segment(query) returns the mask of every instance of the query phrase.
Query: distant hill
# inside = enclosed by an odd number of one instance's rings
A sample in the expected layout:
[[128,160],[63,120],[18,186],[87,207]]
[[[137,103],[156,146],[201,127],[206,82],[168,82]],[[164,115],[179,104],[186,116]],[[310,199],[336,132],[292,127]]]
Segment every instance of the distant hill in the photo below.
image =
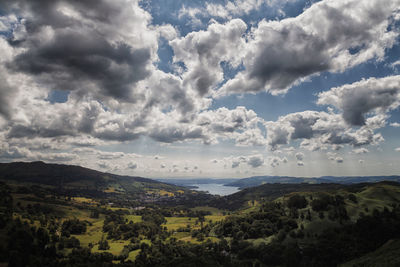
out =
[[[292,193],[307,192],[311,193],[314,192],[336,192],[341,191],[354,192],[358,192],[368,187],[374,188],[378,185],[391,185],[400,188],[400,183],[389,181],[382,181],[384,182],[372,183],[342,184],[325,183],[315,184],[304,183],[298,184],[293,183],[281,184],[278,183],[272,184],[267,183],[259,186],[246,188],[234,194],[211,200],[210,206],[219,207],[217,208],[234,210],[245,207],[249,201],[274,200],[278,198]],[[387,192],[378,192],[375,189],[375,194],[369,197],[383,199],[391,195]],[[378,197],[375,195],[380,193]],[[400,201],[400,194],[399,199]]]
[[78,166],[59,164],[50,164],[39,161],[35,162],[24,162],[0,163],[0,180],[4,180],[12,182],[25,183],[31,183],[51,186],[68,189],[82,189],[96,191],[100,191],[112,193],[133,193],[144,192],[153,189],[160,189],[176,191],[183,188],[140,177],[124,176],[106,173]]
[[301,183],[316,184],[326,183],[347,184],[363,183],[368,182],[391,181],[400,182],[400,176],[342,176],[344,177],[327,176],[307,178],[303,177],[277,176],[255,176],[253,177],[245,178],[237,180],[233,182],[225,184],[227,186],[234,186],[238,187],[242,189],[245,188],[258,186],[264,184],[271,184],[275,183],[288,184],[297,184]]

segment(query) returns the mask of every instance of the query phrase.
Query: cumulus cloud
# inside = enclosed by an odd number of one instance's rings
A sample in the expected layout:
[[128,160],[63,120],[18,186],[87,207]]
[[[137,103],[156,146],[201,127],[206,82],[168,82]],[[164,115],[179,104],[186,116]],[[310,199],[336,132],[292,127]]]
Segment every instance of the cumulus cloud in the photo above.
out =
[[[14,42],[15,46],[25,48],[8,66],[15,71],[21,71],[37,77],[41,83],[50,85],[52,89],[94,91],[93,93],[103,96],[110,96],[121,101],[135,101],[132,86],[148,76],[152,58],[155,57],[156,41],[155,35],[148,34],[150,30],[147,26],[151,18],[149,14],[139,7],[138,2],[134,0],[128,2],[103,0],[95,3],[91,1],[79,2],[79,3],[67,0],[61,1],[51,1],[45,0],[32,2],[23,0],[3,2],[3,8],[8,11],[24,18],[22,27],[26,28],[26,34]],[[130,29],[135,29],[137,34],[133,35],[129,34]]]
[[288,161],[289,160],[285,157],[282,158],[275,156],[268,158],[270,166],[272,167],[276,167],[280,165],[280,163],[287,163]]
[[130,162],[127,167],[130,169],[136,169],[138,166],[139,165],[135,162]]
[[356,154],[364,154],[369,152],[369,150],[365,148],[356,148],[358,149],[353,149],[352,152]]
[[181,38],[169,41],[174,51],[174,62],[183,62],[187,70],[183,75],[183,86],[188,86],[197,92],[201,96],[207,95],[217,84],[223,80],[223,71],[220,65],[222,61],[230,62],[233,66],[237,66],[241,62],[236,59],[243,49],[245,42],[242,37],[245,32],[247,27],[245,23],[239,19],[234,19],[225,24],[213,23],[209,25],[206,31],[193,32]]
[[297,164],[299,166],[304,166],[304,162],[300,161],[298,161]]
[[206,2],[204,7],[189,7],[183,6],[179,11],[179,17],[190,17],[193,24],[201,24],[201,18],[205,17],[207,18],[212,17],[216,18],[229,19],[246,15],[255,10],[259,10],[263,6],[270,8],[274,8],[281,12],[280,8],[288,2],[294,1],[292,0],[279,0],[281,1],[273,0],[234,0],[232,1],[227,1],[223,4],[208,2]]
[[125,156],[125,154],[121,152],[106,152],[98,151],[97,154],[99,159],[106,160],[113,159],[117,159],[121,158]]
[[341,157],[336,157],[335,161],[338,163],[343,163],[343,158]]
[[[339,149],[344,145],[351,145],[355,147],[366,145],[376,145],[384,140],[380,133],[375,133],[376,130],[385,126],[388,116],[385,114],[375,114],[365,119],[365,123],[360,127],[353,127],[356,125],[349,125],[346,121],[342,113],[334,113],[331,109],[329,112],[319,111],[307,111],[292,113],[279,117],[277,121],[268,121],[263,123],[267,129],[267,136],[266,141],[272,150],[276,150],[279,146],[288,144],[294,140],[302,140],[300,146],[310,151],[325,150],[329,147],[333,149]],[[319,95],[318,103],[323,104],[322,100],[330,90]],[[399,105],[394,103],[392,107]]]
[[348,84],[338,87],[332,88],[328,91],[320,93],[318,96],[318,104],[323,105],[331,105],[341,110],[344,120],[351,125],[361,126],[366,124],[366,120],[365,115],[371,112],[379,113],[383,113],[396,108],[400,105],[400,76],[389,76],[382,78],[371,78],[350,84]]
[[264,159],[262,155],[256,155],[249,157],[247,161],[247,164],[254,168],[256,168],[262,166],[264,163]]
[[295,154],[295,156],[298,161],[302,161],[304,158],[304,154],[300,152],[299,152]]
[[259,154],[255,154],[253,155],[245,156],[241,156],[233,157],[233,156],[225,158],[224,159],[225,162],[231,165],[231,168],[236,168],[240,166],[242,164],[240,163],[245,163],[249,166],[253,168],[257,168],[263,166],[265,161],[263,155]]
[[280,21],[262,21],[252,29],[246,48],[247,52],[243,59],[243,63],[245,70],[239,73],[219,90],[219,95],[225,95],[235,93],[253,93],[261,91],[267,91],[273,94],[284,93],[293,85],[302,81],[306,78],[324,71],[340,72],[371,59],[383,59],[386,49],[393,46],[399,34],[393,27],[393,18],[398,12],[399,1],[382,1],[378,0],[370,1],[325,0],[314,4],[297,17],[284,19]]
[[234,168],[238,167],[240,165],[240,161],[235,160],[233,161],[232,162],[232,163],[231,167]]
[[400,152],[400,147],[398,148],[396,148],[395,151]]
[[97,163],[98,167],[102,168],[103,169],[110,169],[111,167],[111,166],[108,162],[102,161]]
[[391,125],[389,126],[397,128],[400,127],[400,123],[394,122],[389,124]]

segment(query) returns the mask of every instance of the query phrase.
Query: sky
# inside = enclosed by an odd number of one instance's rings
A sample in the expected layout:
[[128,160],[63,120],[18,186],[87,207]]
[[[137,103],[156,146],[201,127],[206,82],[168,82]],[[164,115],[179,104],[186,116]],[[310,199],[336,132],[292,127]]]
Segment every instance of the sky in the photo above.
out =
[[238,178],[259,175],[281,175],[309,177],[323,176],[400,175],[400,0],[212,0],[83,0],[0,0],[0,162],[37,161],[79,165],[106,172],[151,178],[186,177]]

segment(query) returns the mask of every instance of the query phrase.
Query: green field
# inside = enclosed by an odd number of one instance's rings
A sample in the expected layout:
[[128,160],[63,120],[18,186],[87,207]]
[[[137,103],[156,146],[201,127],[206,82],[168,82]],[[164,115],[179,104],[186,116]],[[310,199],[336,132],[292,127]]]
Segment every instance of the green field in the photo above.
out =
[[125,217],[128,221],[128,222],[132,221],[134,223],[141,222],[142,220],[142,216],[136,215],[125,215]]
[[161,226],[166,227],[170,231],[174,231],[180,228],[185,228],[189,225],[192,229],[200,228],[200,224],[195,222],[197,221],[197,218],[185,217],[184,217],[165,217],[165,218],[167,222]]

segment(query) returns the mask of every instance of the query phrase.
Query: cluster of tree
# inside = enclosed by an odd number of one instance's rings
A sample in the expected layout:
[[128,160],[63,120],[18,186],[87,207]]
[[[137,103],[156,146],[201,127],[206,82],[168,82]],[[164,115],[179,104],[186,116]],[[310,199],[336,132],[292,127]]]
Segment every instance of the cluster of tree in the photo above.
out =
[[250,239],[266,237],[276,234],[283,228],[287,232],[298,228],[297,222],[293,219],[286,215],[284,208],[280,203],[266,202],[258,210],[242,215],[233,215],[228,217],[216,226],[215,233],[220,237],[232,237],[236,239]]
[[154,239],[156,236],[161,235],[165,232],[161,224],[166,222],[165,218],[160,214],[153,211],[149,210],[142,214],[142,222],[133,223],[132,221],[127,222],[129,221],[123,217],[125,216],[115,212],[109,213],[105,218],[103,228],[103,232],[108,234],[107,237],[109,239],[122,239],[126,240],[131,239],[135,239],[141,236],[150,239]]
[[9,220],[12,218],[13,208],[13,199],[10,193],[10,187],[4,183],[0,181],[0,229],[4,228]]
[[86,230],[88,222],[86,221],[81,221],[78,219],[67,219],[69,220],[65,220],[62,224],[61,231],[62,236],[64,236],[68,237],[72,234],[82,234],[86,232]]

